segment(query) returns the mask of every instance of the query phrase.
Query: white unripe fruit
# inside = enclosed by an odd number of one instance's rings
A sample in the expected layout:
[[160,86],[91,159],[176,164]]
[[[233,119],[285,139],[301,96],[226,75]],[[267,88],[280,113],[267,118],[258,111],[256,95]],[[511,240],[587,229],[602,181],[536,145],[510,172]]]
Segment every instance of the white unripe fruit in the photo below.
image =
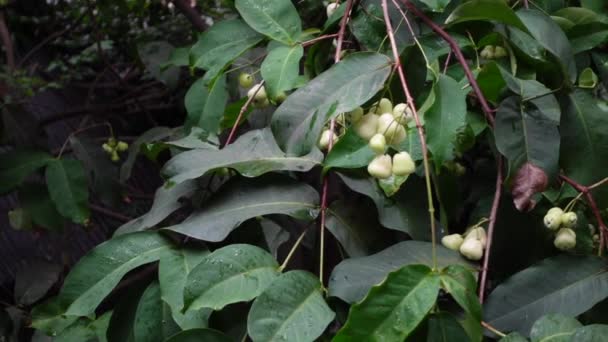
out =
[[400,125],[397,121],[395,121],[391,113],[384,113],[378,117],[378,122],[377,133],[383,134],[388,138],[389,142],[395,134],[397,130]]
[[397,120],[400,124],[404,125],[413,120],[413,114],[411,110],[408,105],[404,103],[400,103],[395,106],[392,113],[395,120]]
[[407,137],[407,133],[405,129],[402,125],[396,125],[395,133],[391,136],[387,136],[387,140],[389,144],[396,145],[398,145],[402,143]]
[[495,51],[494,46],[490,45],[486,45],[482,51],[481,50],[480,57],[481,57],[485,59],[491,59],[495,58]]
[[416,167],[415,163],[408,152],[399,152],[393,156],[393,161],[392,172],[397,176],[406,176],[414,172]]
[[561,208],[557,207],[552,207],[547,213],[544,217],[543,222],[545,226],[549,229],[554,230],[558,229],[561,225],[562,222],[561,219],[563,212]]
[[494,53],[494,58],[501,58],[509,56],[506,50],[506,49],[500,46],[495,46]]
[[363,139],[368,140],[376,134],[378,127],[378,116],[371,113],[362,116],[360,120],[355,124],[354,128],[356,133]]
[[465,257],[470,260],[474,260],[476,261],[481,259],[483,254],[483,246],[480,240],[474,239],[465,239],[459,249],[460,253]]
[[254,97],[254,103],[256,104],[260,104],[264,103],[267,99],[267,95],[265,89],[265,88],[262,84],[258,83],[258,84],[253,85],[247,94],[249,98]]
[[363,117],[364,111],[362,107],[358,107],[356,108],[350,112],[349,111],[350,118],[352,122],[356,122],[360,120]]
[[369,144],[371,149],[377,154],[384,154],[386,145],[386,139],[384,135],[377,133],[370,139]]
[[393,109],[393,105],[391,101],[387,98],[382,98],[377,104],[375,107],[376,114],[391,113],[392,113]]
[[381,155],[374,158],[369,164],[367,169],[369,174],[374,177],[380,179],[385,179],[390,177],[392,173],[392,163],[390,155]]
[[332,15],[337,9],[339,5],[336,3],[329,3],[326,8],[327,18],[331,17]]
[[563,227],[570,228],[575,227],[577,222],[577,217],[576,213],[572,212],[568,212],[561,215],[560,220]]
[[442,245],[447,248],[456,251],[458,251],[464,241],[463,237],[459,234],[450,234],[452,235],[447,235],[442,238],[441,241]]
[[478,227],[471,230],[466,234],[465,239],[466,240],[471,239],[475,240],[479,240],[484,248],[485,248],[487,241],[487,236],[486,232],[483,228],[479,227]]
[[570,250],[576,246],[576,233],[572,229],[568,228],[561,228],[556,235],[554,242],[555,247],[563,251]]
[[329,147],[330,141],[330,135],[333,142],[332,146],[333,145],[337,142],[337,135],[330,130],[328,129],[322,132],[318,145],[321,150],[325,150]]

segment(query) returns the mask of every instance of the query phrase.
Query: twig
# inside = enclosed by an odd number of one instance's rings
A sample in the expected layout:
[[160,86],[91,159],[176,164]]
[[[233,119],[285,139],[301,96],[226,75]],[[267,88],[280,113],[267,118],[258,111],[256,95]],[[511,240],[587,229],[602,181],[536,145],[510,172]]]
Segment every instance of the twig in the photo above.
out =
[[[324,174],[323,179],[320,213],[320,248],[319,275],[320,282],[323,286],[324,278],[324,261],[325,239],[325,228],[327,204],[327,198],[329,187],[329,178]],[[353,6],[353,0],[348,0],[347,2],[345,11],[340,23],[340,28],[338,33],[336,51],[334,58],[334,64],[339,63],[341,57],[342,45],[346,28]],[[330,120],[330,126],[329,143],[327,151],[330,152],[333,147],[333,136],[336,123],[336,118]]]
[[279,268],[281,272],[287,267],[288,263],[293,255],[295,251],[305,236],[308,230],[308,227],[306,227],[294,244],[286,257],[284,261]]
[[5,48],[5,52],[8,69],[11,71],[15,70],[16,66],[15,63],[15,59],[13,45],[9,30],[4,15],[4,11],[0,10],[0,38]]
[[190,0],[172,0],[175,6],[190,22],[196,30],[200,31],[204,31],[207,29],[207,25],[202,19],[200,15],[196,9],[190,6]]
[[309,40],[302,43],[302,47],[306,47],[315,43],[322,40],[338,37],[338,34],[326,34],[328,35],[323,35]]
[[485,296],[485,292],[487,281],[488,268],[491,251],[492,239],[494,233],[494,229],[502,192],[502,186],[503,178],[502,174],[503,170],[503,160],[502,156],[498,155],[497,160],[497,170],[495,192],[490,215],[487,234],[488,236],[484,256],[483,264],[480,277],[479,296],[480,303],[483,303]]
[[401,0],[407,7],[410,10],[446,41],[450,46],[455,56],[464,69],[465,74],[479,101],[486,117],[486,119],[493,128],[494,122],[493,111],[490,107],[477,82],[469,66],[456,41],[444,30],[423,13],[412,3],[408,0]]
[[91,210],[96,212],[123,222],[128,222],[132,220],[130,217],[114,212],[110,210],[94,204],[89,204],[89,207]]
[[491,332],[501,337],[505,337],[507,335],[503,333],[489,324],[483,321],[481,323],[482,326]]
[[431,229],[431,233],[433,249],[432,257],[433,263],[433,268],[437,268],[436,245],[436,232],[434,210],[435,212],[432,195],[432,189],[430,177],[430,170],[428,156],[428,151],[424,129],[421,123],[415,104],[408,87],[406,78],[401,63],[398,49],[388,11],[387,0],[382,0],[382,4],[384,15],[384,19],[388,36],[391,44],[394,60],[395,58],[395,67],[400,78],[401,83],[407,103],[411,110],[415,120],[418,133],[421,144],[426,184],[427,196]]
[[261,90],[265,83],[264,79],[259,85],[260,85],[253,94],[254,95],[250,96],[243,106],[242,106],[240,111],[228,137],[226,141],[223,146],[224,148],[231,143],[233,139],[236,132],[236,130],[242,118],[242,117],[249,107],[255,98],[256,94]]

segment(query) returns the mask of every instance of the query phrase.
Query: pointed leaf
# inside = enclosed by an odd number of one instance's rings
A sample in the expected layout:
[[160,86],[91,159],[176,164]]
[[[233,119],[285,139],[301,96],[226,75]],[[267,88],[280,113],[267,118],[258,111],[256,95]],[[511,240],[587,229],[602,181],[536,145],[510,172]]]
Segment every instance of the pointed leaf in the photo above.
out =
[[133,330],[134,342],[148,342],[163,341],[181,330],[177,324],[173,320],[169,306],[161,299],[161,291],[158,282],[154,280],[146,289],[143,293],[138,304],[133,325]]
[[19,189],[19,201],[23,209],[31,218],[32,222],[39,226],[43,227],[47,229],[56,231],[62,229],[64,225],[64,220],[60,213],[57,210],[51,198],[46,186],[37,184],[26,184]]
[[126,273],[142,265],[156,261],[169,254],[172,247],[171,242],[155,232],[141,232],[120,236],[103,243],[84,256],[74,267],[66,278],[58,297],[61,303],[65,303],[63,315],[86,316],[94,312],[98,305],[114,288]]
[[605,340],[608,335],[608,325],[594,324],[583,327],[577,329],[572,337],[571,341],[582,342],[601,342]]
[[[407,265],[419,264],[432,265],[432,243],[417,241],[405,241],[394,245],[378,253],[365,257],[346,259],[336,266],[331,274],[328,287],[329,295],[340,298],[348,303],[353,303],[362,299],[372,286],[380,283],[389,273]],[[437,258],[438,266],[443,267],[454,264],[472,267],[459,253],[437,245]]]
[[234,5],[248,25],[257,31],[273,39],[281,42],[287,45],[292,45],[300,35],[302,31],[302,26],[300,17],[295,7],[290,0],[236,0]]
[[283,229],[280,225],[273,221],[269,219],[265,218],[261,218],[259,222],[262,228],[263,233],[266,244],[270,252],[276,259],[279,249],[285,242],[289,241],[290,236],[289,232]]
[[454,24],[467,21],[476,20],[497,21],[520,29],[526,31],[526,28],[519,17],[515,13],[505,2],[492,0],[472,0],[464,3],[456,8],[446,20],[446,24]]
[[309,153],[316,144],[324,124],[330,119],[343,112],[350,111],[369,100],[381,89],[391,70],[391,66],[387,57],[377,53],[363,52],[350,54],[340,62],[321,74],[287,98],[275,112],[273,116],[271,125],[274,134],[280,147],[289,155],[299,156]]
[[46,181],[51,199],[53,200],[57,209],[64,217],[69,218],[76,223],[83,224],[89,219],[88,196],[89,196],[87,179],[84,168],[79,161],[71,159],[61,159],[59,160],[54,160],[48,164],[46,171]]
[[258,247],[244,244],[237,244],[224,247],[215,251],[209,255],[189,274],[184,291],[184,302],[186,307],[190,309],[209,308],[220,310],[226,305],[244,301],[250,301],[262,293],[269,284],[279,275],[278,264],[272,255]]
[[425,129],[427,133],[427,141],[429,148],[433,155],[436,167],[440,167],[444,161],[452,159],[457,136],[460,129],[466,125],[466,93],[458,90],[461,88],[455,80],[442,74],[438,79],[433,88],[435,96],[435,101],[425,114]]
[[25,150],[17,149],[0,155],[0,194],[6,193],[18,186],[33,172],[51,162],[53,159],[48,153],[40,151],[30,150]]
[[291,216],[297,219],[309,220],[315,218],[318,213],[319,196],[315,189],[306,184],[275,176],[253,180],[241,179],[225,186],[219,194],[205,207],[195,212],[180,224],[165,228],[197,239],[214,242],[223,241],[229,233],[243,222],[254,217],[270,214],[282,214]]
[[212,312],[210,309],[192,310],[186,310],[182,313],[184,306],[184,290],[189,273],[210,253],[205,249],[191,249],[183,248],[162,258],[159,263],[158,277],[160,285],[161,296],[162,300],[168,304],[171,309],[173,319],[183,330],[207,327],[208,319]]
[[454,316],[447,312],[442,312],[430,315],[428,322],[428,329],[427,342],[447,342],[466,341],[470,341],[470,339],[462,326]]
[[333,341],[359,341],[370,340],[403,341],[416,328],[435,304],[439,291],[439,277],[428,267],[424,265],[409,265],[390,273],[382,283],[373,287],[362,301],[351,306],[346,323],[338,333]]
[[269,129],[251,131],[243,135],[234,143],[220,150],[198,149],[181,153],[170,160],[163,169],[163,173],[169,177],[168,183],[176,184],[191,179],[197,178],[212,170],[226,167],[233,168],[245,177],[256,177],[268,172],[282,170],[306,172],[321,162],[322,155],[317,149],[307,156],[297,157],[287,157],[277,145]]
[[162,186],[156,190],[153,204],[149,211],[145,214],[122,225],[115,231],[114,236],[148,229],[153,227],[159,223],[176,210],[182,207],[181,199],[192,197],[198,188],[195,180],[188,180],[170,187]]
[[261,66],[261,72],[262,78],[266,81],[265,86],[268,94],[272,100],[283,91],[290,90],[294,88],[299,72],[299,64],[304,52],[303,46],[299,44],[292,46],[279,46],[272,49],[264,60]]
[[254,302],[247,318],[248,326],[247,330],[249,335],[254,342],[261,341],[267,342],[274,341],[291,341],[295,342],[312,341],[319,337],[334,318],[335,314],[326,303],[321,291],[321,285],[318,279],[310,273],[298,270],[285,273],[275,280]]
[[608,271],[604,260],[596,257],[580,257],[565,255],[546,259],[539,263],[514,275],[498,286],[489,296],[484,306],[484,321],[502,331],[517,331],[525,335],[529,333],[532,325],[535,320],[549,313],[559,313],[569,316],[576,316],[588,310],[594,305],[608,296]]
[[471,269],[458,265],[451,265],[442,270],[440,278],[442,287],[447,291],[462,308],[478,322],[481,321],[482,312],[480,302],[476,294],[477,282]]
[[226,84],[226,76],[222,74],[218,77],[214,79],[208,84],[205,77],[201,78],[191,85],[185,97],[185,105],[188,115],[185,126],[187,128],[198,127],[211,134],[217,134],[220,130],[220,125],[228,99],[228,92]]
[[535,322],[531,329],[530,336],[532,342],[569,342],[576,329],[582,326],[582,324],[573,318],[558,314],[551,314],[542,317]]
[[194,329],[183,331],[179,333],[174,335],[164,342],[202,342],[200,341],[209,342],[231,342],[235,341],[228,336],[221,332],[213,329],[204,328],[202,329]]

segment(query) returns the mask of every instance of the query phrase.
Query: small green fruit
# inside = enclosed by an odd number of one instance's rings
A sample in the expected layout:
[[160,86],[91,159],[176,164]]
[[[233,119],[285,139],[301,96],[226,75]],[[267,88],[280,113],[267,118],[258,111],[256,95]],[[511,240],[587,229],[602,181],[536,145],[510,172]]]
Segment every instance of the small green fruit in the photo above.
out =
[[465,239],[459,249],[460,253],[465,257],[470,260],[478,261],[482,258],[483,254],[483,246],[480,240],[476,239]]
[[398,153],[393,156],[393,161],[392,172],[397,176],[406,176],[414,172],[416,167],[415,163],[411,157],[409,153],[404,151]]
[[562,223],[561,219],[563,212],[561,208],[557,207],[552,207],[547,213],[544,217],[543,222],[545,226],[549,229],[554,230],[558,229],[561,225]]
[[563,251],[570,250],[576,246],[576,233],[572,229],[568,228],[561,228],[557,233],[554,242],[555,247]]
[[108,143],[104,143],[103,145],[102,143],[102,149],[106,152],[110,154],[114,151],[114,148],[109,145]]
[[452,235],[447,235],[442,238],[441,241],[442,245],[447,248],[456,251],[458,251],[464,241],[463,237],[459,234],[450,234]]
[[494,53],[494,58],[500,58],[507,57],[508,55],[507,50],[504,48],[500,46],[495,46]]
[[116,148],[119,152],[123,152],[128,150],[129,146],[126,142],[120,141],[119,141],[116,147]]
[[318,145],[321,150],[327,150],[330,144],[330,139],[332,142],[332,147],[337,141],[337,135],[330,130],[328,129],[322,132]]
[[577,217],[576,213],[572,212],[567,212],[562,214],[560,219],[561,221],[562,226],[569,228],[575,227],[577,222]]
[[481,50],[480,57],[481,57],[485,59],[493,59],[495,56],[495,50],[494,46],[490,45],[486,45],[482,51]]
[[111,138],[108,138],[107,144],[111,147],[113,148],[116,147],[117,143],[117,140],[113,137],[109,137]]
[[395,134],[397,130],[400,125],[393,117],[391,113],[386,113],[378,116],[378,124],[377,133],[384,134],[390,140]]
[[337,9],[339,5],[340,4],[334,3],[329,3],[326,8],[326,13],[328,18],[332,16],[333,14]]
[[121,159],[120,158],[117,151],[113,151],[111,155],[111,161],[116,162],[117,162]]
[[281,103],[285,101],[287,97],[287,94],[284,92],[278,93],[275,99],[276,103]]
[[362,116],[361,119],[356,122],[354,126],[355,131],[362,139],[368,140],[376,134],[378,126],[378,116],[371,113]]
[[370,139],[369,144],[371,149],[377,154],[384,154],[386,145],[386,139],[384,135],[377,133]]
[[390,155],[381,155],[374,158],[369,164],[367,169],[369,174],[374,177],[380,179],[385,179],[390,177],[392,173],[392,163]]
[[253,77],[251,74],[247,73],[241,73],[239,76],[239,82],[240,86],[244,88],[248,88],[252,86],[254,81]]

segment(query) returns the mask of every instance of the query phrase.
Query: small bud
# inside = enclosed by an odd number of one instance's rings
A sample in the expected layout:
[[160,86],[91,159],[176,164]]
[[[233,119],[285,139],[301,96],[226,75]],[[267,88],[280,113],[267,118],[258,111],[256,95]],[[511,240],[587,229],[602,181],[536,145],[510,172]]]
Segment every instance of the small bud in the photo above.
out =
[[562,214],[560,220],[563,227],[570,228],[575,227],[577,222],[577,217],[576,213],[572,212],[567,212]]
[[464,241],[463,237],[459,234],[450,234],[452,235],[447,235],[442,238],[441,241],[442,245],[447,248],[456,251],[458,251]]
[[244,88],[248,88],[252,86],[254,81],[253,77],[251,74],[247,73],[241,73],[239,76],[239,82],[240,86]]
[[393,156],[393,164],[392,171],[394,175],[401,176],[406,176],[414,172],[416,167],[415,163],[411,157],[409,153],[404,151],[398,153]]
[[372,176],[379,179],[385,179],[390,177],[392,173],[392,163],[390,155],[382,155],[376,157],[372,160],[368,166],[368,173]]
[[329,3],[326,8],[326,13],[328,18],[332,16],[332,15],[337,9],[339,5],[336,3]]
[[322,132],[318,145],[321,150],[327,150],[329,146],[330,142],[330,135],[334,145],[337,140],[337,135],[330,130],[328,129]]
[[568,228],[561,228],[556,235],[554,242],[555,247],[563,251],[570,250],[576,246],[576,233],[572,229]]
[[481,259],[483,254],[483,246],[480,240],[474,239],[465,239],[459,249],[460,253],[465,257],[470,260],[476,261]]
[[384,135],[376,133],[370,140],[369,143],[371,149],[377,154],[384,154],[386,145],[386,139]]
[[369,113],[362,116],[360,120],[356,122],[354,128],[357,134],[363,139],[368,140],[376,134],[378,126],[378,116],[373,114]]
[[120,141],[119,141],[116,147],[116,148],[119,152],[123,152],[128,150],[129,146],[126,142]]

